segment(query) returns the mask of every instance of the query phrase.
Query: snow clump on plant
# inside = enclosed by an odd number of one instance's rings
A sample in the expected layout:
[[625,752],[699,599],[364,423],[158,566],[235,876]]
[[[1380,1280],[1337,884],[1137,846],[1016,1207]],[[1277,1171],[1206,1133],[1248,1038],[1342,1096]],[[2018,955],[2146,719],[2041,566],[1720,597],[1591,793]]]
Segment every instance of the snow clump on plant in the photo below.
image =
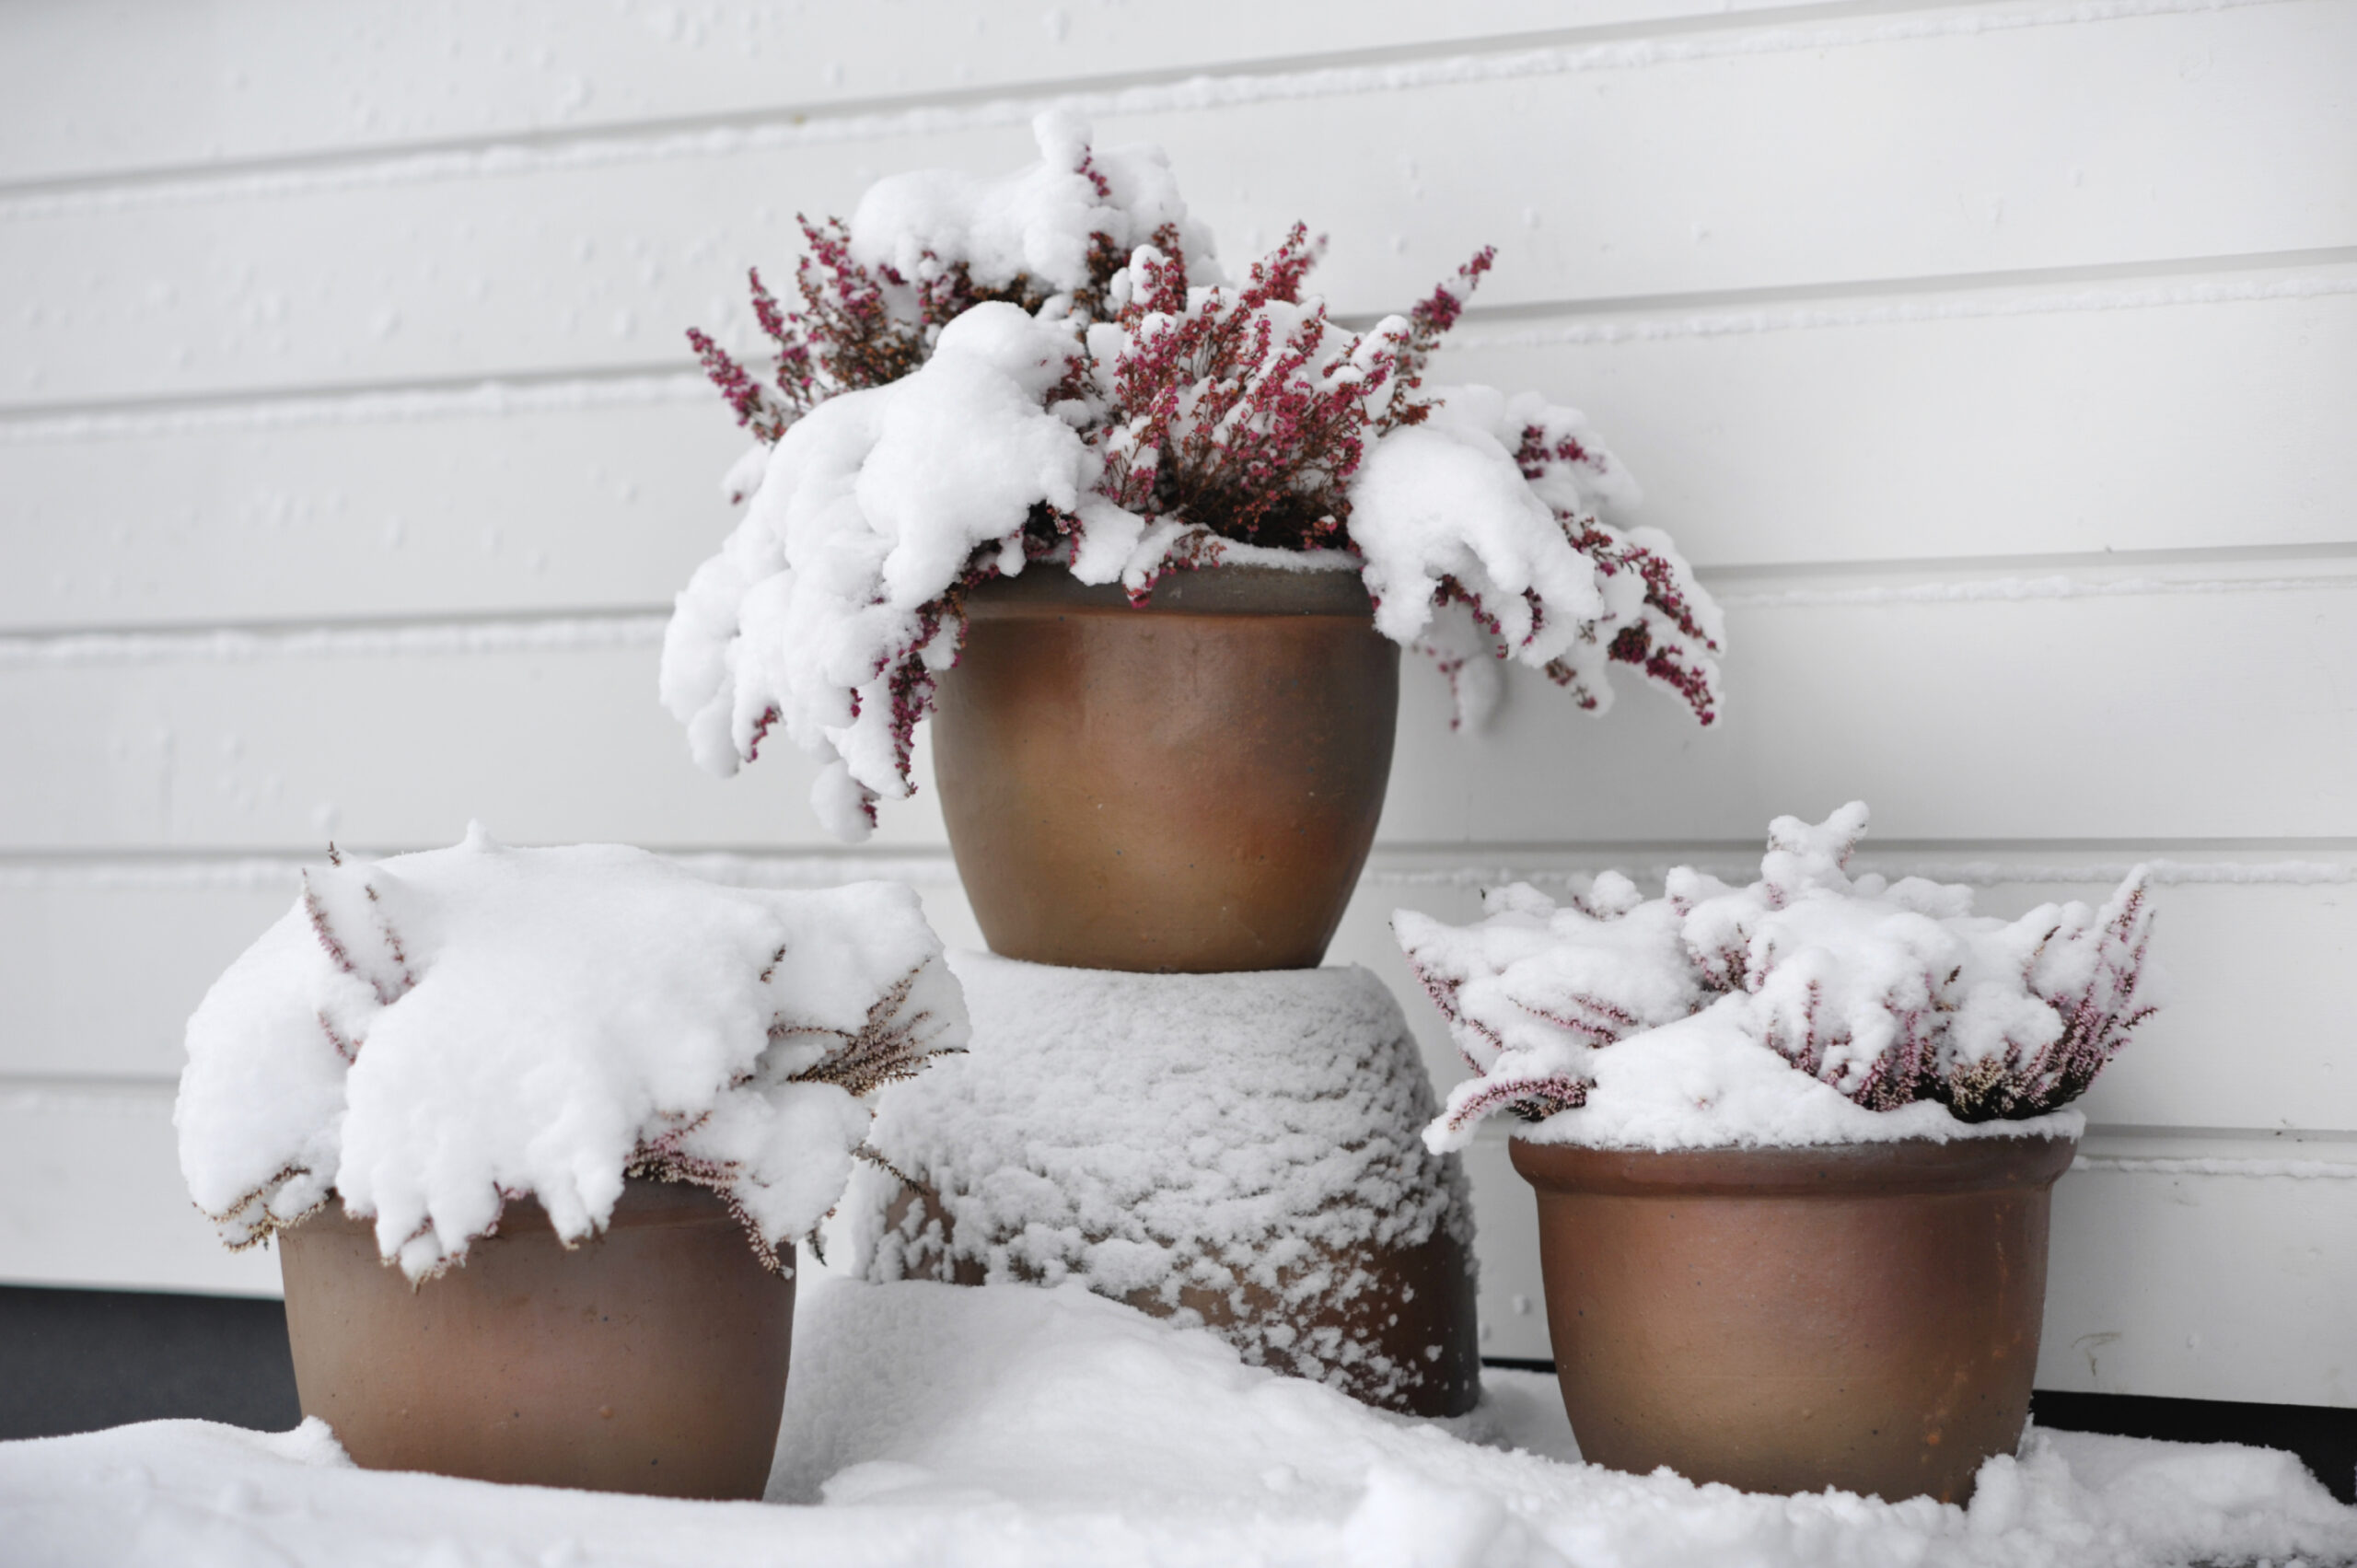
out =
[[1036,122],[1041,161],[1000,181],[934,170],[879,181],[846,224],[806,225],[799,310],[785,310],[753,275],[755,315],[778,354],[774,375],[761,381],[701,331],[690,341],[758,445],[726,482],[749,515],[680,595],[666,638],[660,690],[702,765],[724,776],[751,759],[772,726],[822,762],[813,806],[837,837],[865,839],[878,800],[908,796],[913,732],[962,646],[966,594],[1039,562],[1145,599],[1162,572],[1225,563],[1359,571],[1376,601],[1378,631],[1432,654],[1458,688],[1460,718],[1483,704],[1471,671],[1509,657],[1543,670],[1591,711],[1609,704],[1607,666],[1626,663],[1677,692],[1705,725],[1717,714],[1721,616],[1664,534],[1608,521],[1638,500],[1637,487],[1574,410],[1485,388],[1424,388],[1424,366],[1492,258],[1485,250],[1411,311],[1352,333],[1301,289],[1320,249],[1300,226],[1235,285],[1216,268],[1210,237],[1188,217],[1159,148],[1094,148],[1079,120],[1053,112]]
[[763,1261],[777,1269],[836,1203],[871,1119],[862,1096],[966,1040],[964,1002],[909,889],[876,882],[816,892],[719,888],[626,846],[507,849],[477,828],[456,848],[309,870],[296,905],[220,978],[192,1017],[175,1121],[191,1195],[233,1247],[251,1244],[339,1197],[352,1216],[372,1217],[380,1251],[415,1281],[463,1260],[471,1240],[493,1232],[508,1200],[535,1197],[568,1245],[601,1229],[632,1174],[694,1182],[726,1199]]
[[2152,916],[2142,866],[2097,910],[2077,901],[2042,905],[2013,922],[1972,915],[1969,888],[1845,870],[1869,814],[1854,802],[1815,827],[1787,817],[1773,822],[1759,881],[1736,889],[1689,866],[1670,871],[1663,898],[1645,900],[1624,875],[1603,872],[1562,905],[1524,883],[1485,893],[1486,919],[1459,929],[1408,910],[1394,914],[1394,932],[1477,1076],[1457,1086],[1425,1137],[1435,1149],[1464,1146],[1479,1121],[1503,1109],[1538,1125],[1517,1135],[1542,1141],[1644,1147],[1809,1144],[2022,1131],[2076,1099],[2153,1008],[2139,996]]

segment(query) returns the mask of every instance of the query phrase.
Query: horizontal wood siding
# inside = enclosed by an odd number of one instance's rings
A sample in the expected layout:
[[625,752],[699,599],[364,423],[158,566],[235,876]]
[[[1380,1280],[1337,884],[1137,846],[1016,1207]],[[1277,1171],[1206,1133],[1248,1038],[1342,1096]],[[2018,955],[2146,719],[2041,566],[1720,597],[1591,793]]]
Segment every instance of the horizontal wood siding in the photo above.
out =
[[[1266,5],[971,6],[946,3],[603,6],[27,2],[0,17],[0,1280],[270,1294],[271,1255],[219,1250],[178,1181],[169,1114],[183,1020],[215,974],[290,902],[294,869],[331,838],[367,853],[448,843],[475,818],[512,842],[639,842],[724,878],[813,887],[873,875],[912,881],[951,942],[976,942],[919,749],[920,790],[856,853],[824,841],[805,805],[811,770],[783,745],[726,784],[697,772],[653,688],[668,598],[734,521],[717,478],[744,443],[683,354],[690,323],[745,341],[744,268],[791,269],[796,212],[843,212],[876,175],[936,164],[1001,171],[1028,156],[1029,112],[1068,101],[1112,141],[1158,141],[1235,265],[1301,218],[1334,238],[1323,284],[1354,319],[1405,306],[1483,241],[1502,255],[1436,376],[1541,388],[1588,411],[1729,611],[1725,718],[1706,732],[1633,681],[1598,719],[1522,671],[1489,732],[1453,737],[1441,680],[1412,659],[1379,847],[1333,951],[1397,990],[1444,1088],[1463,1070],[1387,935],[1393,909],[1471,919],[1485,882],[1692,860],[1740,874],[1772,815],[1872,802],[1875,866],[1972,881],[1993,913],[2103,895],[2131,863],[2152,861],[2169,1004],[2089,1098],[2085,1158],[2060,1185],[2041,1387],[2227,1400],[2357,1404],[2357,1038],[2342,989],[2357,958],[2357,9],[2341,0],[1695,6],[1690,0]],[[1487,1134],[1469,1156],[1480,1217],[1484,1351],[1545,1356],[1530,1196]]]

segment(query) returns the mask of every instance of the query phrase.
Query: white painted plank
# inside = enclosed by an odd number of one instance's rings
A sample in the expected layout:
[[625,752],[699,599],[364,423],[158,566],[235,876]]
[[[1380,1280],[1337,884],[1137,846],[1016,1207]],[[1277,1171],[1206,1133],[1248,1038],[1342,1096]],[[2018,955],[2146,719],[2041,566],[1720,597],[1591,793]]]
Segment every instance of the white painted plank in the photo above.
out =
[[[2344,575],[2283,590],[2224,591],[2218,582],[2097,597],[1738,605],[1732,614],[1724,717],[1706,731],[1674,699],[1625,679],[1618,708],[1601,720],[1577,712],[1546,681],[1519,668],[1489,733],[1451,738],[1444,687],[1420,664],[1403,679],[1401,749],[1380,831],[1393,844],[1754,841],[1772,816],[1869,799],[1887,839],[2336,838],[2357,833],[2354,697],[2339,674],[2357,664],[2357,581]],[[614,839],[659,846],[819,844],[805,799],[810,770],[799,753],[776,742],[744,777],[717,783],[691,767],[680,732],[654,699],[656,650],[651,643],[521,652],[0,664],[0,732],[42,738],[0,755],[0,850],[160,847],[299,849],[327,838],[408,846],[456,841],[471,817],[520,842]],[[883,812],[882,845],[940,843],[930,787]],[[1957,593],[2023,591],[2003,583],[1957,586]]]
[[129,1089],[32,1090],[0,1086],[0,1282],[87,1287],[176,1290],[251,1295],[279,1295],[276,1256],[269,1247],[229,1252],[191,1202],[179,1172],[169,1087]]
[[[2357,493],[2357,445],[2341,438],[2357,414],[2357,267],[2107,287],[1859,302],[1864,323],[1732,330],[1743,315],[1523,323],[1490,335],[1554,340],[1475,348],[1446,356],[1435,376],[1539,388],[1586,409],[1648,489],[1643,519],[1668,529],[1700,565],[2307,545],[2351,539],[2345,496]],[[539,389],[508,412],[330,400],[298,410],[260,407],[184,429],[159,416],[112,436],[64,425],[53,438],[0,438],[0,529],[15,568],[0,577],[0,629],[662,606],[734,520],[715,478],[745,444],[721,403],[676,376],[629,386]],[[2158,292],[2203,301],[2123,307]],[[2286,291],[2258,300],[2204,296],[2266,288]]]
[[[1620,679],[1618,705],[1601,721],[1569,712],[1554,689],[1517,668],[1491,731],[1434,748],[1429,762],[1394,772],[1382,831],[1394,843],[1756,839],[1774,814],[1823,814],[1850,797],[1868,799],[1887,839],[2335,837],[2351,830],[2345,780],[2357,759],[2357,732],[2337,672],[2357,653],[2357,598],[2337,587],[2301,592],[2176,593],[2142,597],[1736,606],[1730,612],[1724,717],[1702,730],[1667,696]],[[1445,697],[1434,681],[1403,682],[1401,736],[1429,736],[1446,724]],[[2226,757],[2235,767],[2188,765]]]
[[[2057,1187],[2038,1386],[2064,1390],[2288,1404],[2357,1406],[2357,1179],[2197,1176],[2093,1170],[2067,1173]],[[2336,1155],[2341,1169],[2357,1168],[2345,1144]]]
[[2227,548],[2349,541],[2357,530],[2344,498],[2356,491],[2357,268],[1938,296],[1467,330],[1492,344],[1443,356],[1435,377],[1541,389],[1585,410],[1646,489],[1642,520],[1666,529],[1696,563],[1707,565]]
[[[2083,8],[2019,13],[2040,23],[1809,48],[1806,29],[1702,56],[1640,50],[1609,68],[1104,117],[1106,137],[1164,142],[1196,205],[1240,255],[1272,241],[1296,215],[1339,238],[1325,285],[1342,310],[1404,307],[1485,238],[1508,247],[1484,297],[1504,302],[1690,292],[2331,247],[2357,243],[2357,141],[2346,133],[2340,62],[2357,51],[2357,11],[2320,0],[2089,22]],[[32,305],[0,320],[1,406],[202,391],[671,362],[685,324],[728,325],[747,261],[785,265],[794,210],[842,211],[875,174],[943,163],[1004,168],[1025,156],[1019,127],[980,128],[762,151],[33,215],[0,224],[0,271]],[[1943,22],[1987,29],[1994,12]]]
[[87,884],[39,887],[0,882],[0,1082],[8,1077],[86,1080],[176,1077],[182,1060],[182,1025],[213,981],[294,901],[292,877],[279,886],[122,889]]
[[1761,0],[1707,6],[1682,0],[1477,0],[1440,8],[1305,0],[1273,7],[1231,0],[1195,0],[1178,26],[1167,13],[1142,4],[974,5],[963,0],[893,0],[892,5],[747,4],[571,6],[539,0],[427,4],[356,0],[324,6],[264,0],[141,0],[101,6],[75,0],[19,0],[0,10],[0,181],[54,180],[73,176],[536,134],[627,131],[635,122],[715,118],[1123,76],[1250,68],[1291,57],[1409,47],[1446,50],[1494,35],[1596,28],[1760,8]]
[[[2084,1107],[2100,1125],[2357,1130],[2357,1031],[2334,989],[2311,980],[2357,970],[2357,881],[2333,884],[2166,884],[2156,889],[2155,964],[2165,973],[2166,1005],[2101,1079]],[[159,866],[143,885],[109,862],[36,872],[0,867],[0,1076],[165,1079],[179,1071],[182,1023],[214,977],[292,902],[292,871],[241,876],[234,864],[207,879],[197,866]],[[1391,912],[1405,907],[1459,923],[1479,917],[1476,887],[1403,882],[1384,869],[1397,859],[1384,855],[1353,900],[1329,961],[1366,965],[1402,1000],[1435,1083],[1446,1090],[1466,1074],[1440,1019],[1400,959],[1387,930]],[[981,938],[946,857],[935,857],[913,877],[936,928],[951,945],[977,946]],[[1999,885],[1980,891],[1979,908],[2003,916],[2065,897],[2099,901],[2108,887],[2079,884]],[[836,861],[812,873],[830,881],[865,875]],[[908,878],[906,859],[878,872]],[[1900,858],[1891,870],[1933,869]]]
[[0,577],[0,627],[20,628],[552,610],[604,606],[664,607],[737,518],[720,493],[719,477],[749,442],[716,399],[656,396],[655,401],[537,412],[412,418],[344,418],[120,438],[0,442],[0,494],[11,497],[0,527],[14,569]]
[[[814,768],[792,747],[772,746],[748,773],[724,784],[698,771],[689,759],[682,733],[656,699],[656,647],[646,643],[572,652],[335,658],[327,661],[14,669],[0,674],[0,726],[55,738],[0,759],[0,816],[15,847],[185,845],[313,848],[330,839],[417,847],[456,842],[474,818],[514,842],[624,841],[655,844],[825,844],[807,804]],[[939,819],[929,788],[884,820],[881,843],[940,843]]]
[[1513,1169],[1504,1140],[1483,1140],[1460,1156],[1473,1194],[1477,1230],[1479,1345],[1484,1357],[1552,1361],[1538,1252],[1536,1203],[1531,1187]]

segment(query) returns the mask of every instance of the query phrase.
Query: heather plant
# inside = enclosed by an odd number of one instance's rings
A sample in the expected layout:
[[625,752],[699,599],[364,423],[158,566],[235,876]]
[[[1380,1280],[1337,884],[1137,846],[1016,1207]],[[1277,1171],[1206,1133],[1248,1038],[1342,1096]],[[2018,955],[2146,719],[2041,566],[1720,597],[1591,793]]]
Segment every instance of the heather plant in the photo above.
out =
[[1638,498],[1635,486],[1576,411],[1486,388],[1427,386],[1427,364],[1494,257],[1485,249],[1407,313],[1351,331],[1304,289],[1321,248],[1299,224],[1236,284],[1219,271],[1209,235],[1189,221],[1158,149],[1092,147],[1078,122],[1051,114],[1039,122],[1042,161],[998,182],[935,172],[880,181],[848,223],[807,224],[794,310],[753,280],[755,317],[777,354],[763,381],[699,331],[690,341],[759,447],[730,474],[731,495],[751,499],[746,521],[682,593],[666,644],[662,690],[702,764],[724,775],[751,759],[775,726],[824,763],[813,803],[838,837],[865,838],[878,799],[908,795],[913,733],[963,640],[965,596],[981,584],[1041,563],[1143,598],[1164,572],[1226,563],[1360,572],[1375,600],[1377,630],[1432,655],[1458,688],[1460,714],[1480,705],[1471,670],[1508,657],[1542,670],[1591,711],[1609,704],[1608,666],[1625,664],[1676,692],[1704,725],[1716,718],[1720,616],[1665,535],[1611,520]]
[[[1817,826],[1778,818],[1757,881],[1737,889],[1689,866],[1669,872],[1662,899],[1643,900],[1625,876],[1600,874],[1561,904],[1524,883],[1487,893],[1482,922],[1458,929],[1406,910],[1394,916],[1395,934],[1478,1077],[1458,1088],[1431,1136],[1453,1144],[1499,1109],[1536,1123],[1591,1106],[1613,1053],[1633,1053],[1620,1074],[1631,1096],[1654,1094],[1674,1078],[1697,1113],[1712,1114],[1744,1074],[1726,1064],[1763,1051],[1870,1112],[1935,1104],[1965,1124],[2043,1116],[2076,1100],[2153,1008],[2141,994],[2152,913],[2141,866],[2099,910],[2076,902],[2043,905],[2011,922],[1972,915],[1970,889],[1846,870],[1869,815],[1854,802]],[[1657,1073],[1637,1062],[1659,1042]],[[1793,1100],[1802,1129],[1809,1121],[1806,1098]]]
[[513,850],[476,828],[461,846],[363,865],[336,854],[305,874],[296,904],[229,969],[192,1017],[176,1121],[191,1195],[230,1246],[250,1246],[340,1198],[348,1214],[373,1216],[380,1253],[419,1280],[458,1264],[517,1198],[535,1197],[568,1246],[603,1227],[630,1176],[684,1181],[711,1189],[738,1219],[756,1255],[775,1270],[830,1210],[866,1144],[870,1092],[963,1045],[963,999],[909,889],[878,882],[820,891],[755,890],[709,885],[642,852],[611,845]]

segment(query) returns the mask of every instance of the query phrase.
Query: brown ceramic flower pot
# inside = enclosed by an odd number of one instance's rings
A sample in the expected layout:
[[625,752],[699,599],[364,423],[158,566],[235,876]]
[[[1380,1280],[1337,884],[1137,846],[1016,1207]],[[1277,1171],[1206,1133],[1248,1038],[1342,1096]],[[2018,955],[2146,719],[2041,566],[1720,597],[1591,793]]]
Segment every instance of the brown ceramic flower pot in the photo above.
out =
[[1536,1186],[1550,1330],[1565,1406],[1585,1459],[1640,1474],[1665,1464],[1689,1479],[1772,1493],[1838,1488],[1895,1500],[1921,1494],[1963,1503],[1983,1459],[2016,1449],[2026,1421],[2042,1319],[2051,1189],[2075,1150],[2069,1139],[2002,1137],[1802,1148],[1643,1152],[1511,1143],[1514,1166]]
[[950,842],[963,883],[990,948],[1007,957],[1077,968],[1194,972],[1316,967],[1325,954],[1372,843],[1388,778],[1398,698],[1399,647],[1374,632],[1369,597],[1353,574],[1225,567],[1167,575],[1144,608],[1132,608],[1119,586],[1085,587],[1060,570],[1036,568],[974,591],[962,661],[939,682],[934,732],[935,773]]
[[767,1272],[723,1202],[700,1187],[632,1180],[602,1235],[567,1251],[534,1200],[510,1202],[496,1235],[473,1243],[462,1266],[412,1288],[400,1270],[381,1262],[371,1226],[331,1207],[279,1237],[289,1335],[302,1411],[326,1421],[362,1468],[422,1470],[489,1481],[714,1499],[759,1499],[767,1481],[784,1403],[792,1325],[794,1280]]

